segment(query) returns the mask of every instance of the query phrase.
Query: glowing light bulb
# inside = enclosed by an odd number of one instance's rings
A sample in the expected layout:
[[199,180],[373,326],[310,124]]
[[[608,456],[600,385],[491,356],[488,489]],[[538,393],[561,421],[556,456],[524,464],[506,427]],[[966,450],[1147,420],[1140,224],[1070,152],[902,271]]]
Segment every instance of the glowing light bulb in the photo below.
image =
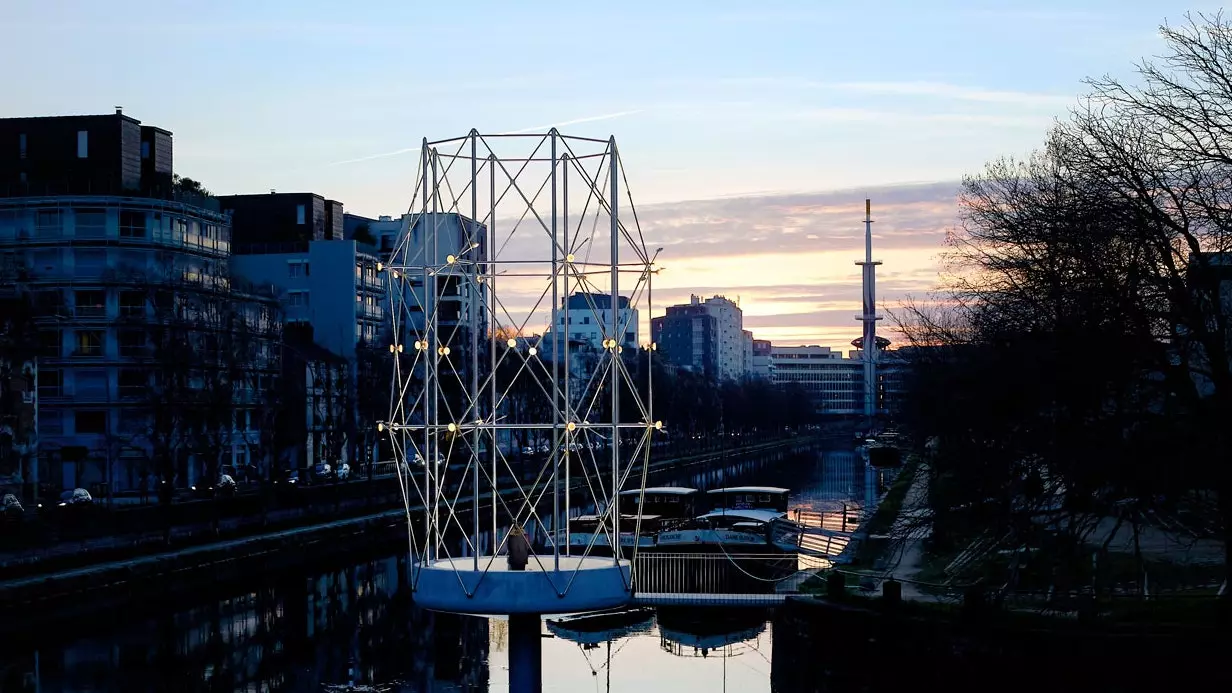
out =
[[511,338],[507,340],[507,346],[510,348],[516,348],[517,344],[517,343],[516,339],[512,338]]

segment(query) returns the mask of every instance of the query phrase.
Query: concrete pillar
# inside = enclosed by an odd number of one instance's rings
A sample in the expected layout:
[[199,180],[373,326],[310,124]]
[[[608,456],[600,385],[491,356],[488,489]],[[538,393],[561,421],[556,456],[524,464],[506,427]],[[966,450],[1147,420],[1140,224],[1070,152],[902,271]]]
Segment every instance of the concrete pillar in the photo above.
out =
[[542,689],[541,618],[539,614],[516,614],[509,617],[509,693],[540,693]]

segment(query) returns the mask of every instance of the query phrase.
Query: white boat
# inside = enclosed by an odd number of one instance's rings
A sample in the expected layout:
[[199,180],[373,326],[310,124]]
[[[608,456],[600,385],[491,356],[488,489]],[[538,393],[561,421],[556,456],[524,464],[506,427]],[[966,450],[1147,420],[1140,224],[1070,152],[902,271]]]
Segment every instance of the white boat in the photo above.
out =
[[[626,556],[637,546],[639,550],[652,548],[656,542],[656,534],[690,520],[694,512],[697,489],[682,487],[652,487],[644,489],[634,489],[621,492],[621,507],[631,509],[630,513],[621,513],[619,544]],[[567,539],[560,545],[568,546],[570,554],[611,555],[611,521],[599,515],[589,514],[570,519],[567,528]],[[555,533],[549,533],[545,540],[545,545],[549,551],[554,547]]]
[[659,533],[655,547],[662,551],[689,550],[717,550],[721,548],[730,552],[744,552],[771,547],[767,531],[771,523],[778,519],[785,517],[785,513],[763,509],[719,509],[696,518],[685,526],[674,530]]
[[[598,515],[583,515],[569,520],[567,532],[561,532],[567,538],[561,544],[562,550],[566,548],[571,555],[611,555],[611,528],[609,520]],[[636,546],[640,549],[653,547],[655,543],[655,535],[659,528],[660,517],[656,515],[629,515],[621,514],[619,544],[624,552],[629,552]],[[549,532],[545,537],[545,546],[549,552],[555,547],[556,532]],[[638,532],[639,521],[641,531]]]
[[772,540],[772,527],[776,521],[785,518],[789,489],[763,486],[741,486],[716,489],[707,492],[707,496],[716,499],[715,508],[678,527],[659,532],[655,548],[661,552],[720,551],[743,553],[778,549]]

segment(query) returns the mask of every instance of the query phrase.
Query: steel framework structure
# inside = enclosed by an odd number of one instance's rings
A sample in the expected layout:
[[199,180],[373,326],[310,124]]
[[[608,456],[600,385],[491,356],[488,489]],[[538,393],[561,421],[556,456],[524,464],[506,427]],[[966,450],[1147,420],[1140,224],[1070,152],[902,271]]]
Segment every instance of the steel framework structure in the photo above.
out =
[[[605,140],[562,135],[554,128],[547,133],[483,135],[474,130],[462,137],[423,143],[415,191],[406,223],[387,261],[378,268],[388,277],[393,333],[390,418],[378,428],[391,439],[406,502],[414,590],[424,569],[449,567],[467,598],[475,597],[519,527],[529,536],[553,537],[548,548],[532,552],[526,570],[541,573],[557,598],[566,596],[584,567],[629,567],[616,549],[610,558],[591,558],[595,545],[620,546],[620,491],[644,487],[652,437],[663,425],[653,418],[650,358],[655,345],[629,343],[624,336],[636,332],[639,313],[649,318],[656,255],[647,253],[614,138]],[[580,552],[561,539],[582,511],[599,515],[598,529]],[[572,325],[600,326],[601,338],[596,345],[571,332]],[[514,613],[498,604],[470,607],[473,613]],[[537,446],[544,438],[550,446],[545,454]]]

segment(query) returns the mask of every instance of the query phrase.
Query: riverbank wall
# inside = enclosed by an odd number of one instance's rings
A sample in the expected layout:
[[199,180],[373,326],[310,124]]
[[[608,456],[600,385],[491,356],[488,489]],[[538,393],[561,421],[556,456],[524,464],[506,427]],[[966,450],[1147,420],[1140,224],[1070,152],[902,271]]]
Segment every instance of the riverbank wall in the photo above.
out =
[[1029,626],[998,616],[976,617],[956,609],[950,614],[839,603],[811,597],[791,598],[776,611],[773,628],[773,690],[782,693],[808,693],[838,690],[887,691],[921,690],[1070,691],[1157,691],[1198,684],[1226,691],[1232,679],[1223,657],[1232,641],[1227,628],[1162,624],[1110,626],[1084,626],[1059,620],[1055,627]]
[[[70,569],[0,579],[0,632],[9,626],[45,622],[50,618],[71,618],[76,614],[116,608],[135,601],[145,604],[172,603],[220,586],[246,584],[259,576],[320,567],[327,561],[408,551],[406,508],[396,507],[374,513],[159,552],[105,561]],[[692,482],[699,478],[736,479],[800,458],[823,444],[824,438],[805,437],[653,463],[648,476],[653,483]]]

